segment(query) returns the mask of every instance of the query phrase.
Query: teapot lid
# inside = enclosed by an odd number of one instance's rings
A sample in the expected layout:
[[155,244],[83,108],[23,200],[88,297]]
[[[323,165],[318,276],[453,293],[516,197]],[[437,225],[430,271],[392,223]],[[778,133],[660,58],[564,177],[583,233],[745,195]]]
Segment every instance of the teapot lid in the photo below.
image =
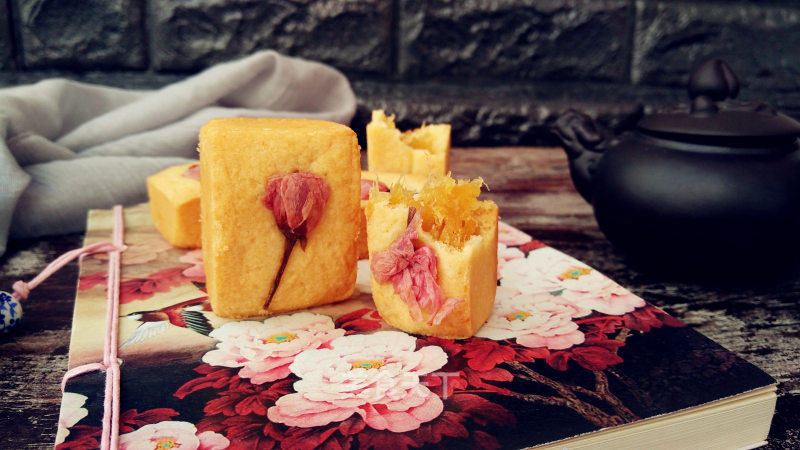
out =
[[638,124],[638,129],[646,134],[667,139],[709,145],[722,145],[740,147],[766,147],[793,143],[800,134],[800,122],[780,113],[772,107],[762,102],[744,102],[734,100],[739,91],[739,79],[725,62],[719,59],[711,59],[700,66],[692,73],[689,83],[689,95],[692,100],[689,108],[684,107],[668,113],[655,114],[642,118]]

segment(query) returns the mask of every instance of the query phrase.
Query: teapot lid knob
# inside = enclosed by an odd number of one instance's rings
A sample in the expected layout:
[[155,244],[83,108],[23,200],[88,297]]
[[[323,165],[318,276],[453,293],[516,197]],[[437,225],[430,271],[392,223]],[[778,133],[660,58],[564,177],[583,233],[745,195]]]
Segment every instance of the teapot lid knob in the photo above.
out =
[[[723,101],[727,99],[734,99],[738,95],[740,87],[740,81],[729,65],[722,60],[717,58],[713,58],[704,62],[694,70],[690,77],[688,89],[690,98],[701,107],[707,107],[709,103]],[[696,101],[704,97],[704,100]]]
[[745,102],[734,100],[740,91],[740,81],[729,65],[720,59],[714,58],[701,63],[692,73],[689,80],[688,91],[691,101],[689,113],[684,108],[671,112],[656,114],[644,117],[639,121],[637,129],[643,133],[676,141],[696,143],[704,145],[752,148],[766,148],[770,147],[790,148],[797,144],[800,133],[800,122],[778,112],[773,108],[761,102]]

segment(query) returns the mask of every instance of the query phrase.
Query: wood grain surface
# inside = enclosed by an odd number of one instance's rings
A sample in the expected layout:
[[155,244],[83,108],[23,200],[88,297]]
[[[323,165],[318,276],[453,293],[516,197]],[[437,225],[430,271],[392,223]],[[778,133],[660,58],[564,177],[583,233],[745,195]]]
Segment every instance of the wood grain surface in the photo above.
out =
[[[499,147],[453,149],[451,166],[454,177],[482,177],[488,187],[487,197],[498,203],[502,220],[528,232],[536,238],[589,264],[655,305],[661,307],[712,339],[765,370],[779,381],[777,409],[766,449],[795,449],[800,448],[800,325],[800,272],[770,279],[743,281],[739,279],[704,281],[701,273],[691,283],[658,273],[643,271],[632,265],[609,244],[597,227],[591,208],[575,191],[569,179],[566,157],[558,148]],[[24,301],[24,322],[17,331],[0,337],[0,448],[49,448],[54,442],[61,396],[59,384],[66,369],[78,265],[74,261],[33,291],[30,298]],[[81,245],[82,235],[72,234],[35,240],[10,242],[6,254],[0,257],[0,289],[9,291],[13,282],[19,279],[29,280],[61,253]]]

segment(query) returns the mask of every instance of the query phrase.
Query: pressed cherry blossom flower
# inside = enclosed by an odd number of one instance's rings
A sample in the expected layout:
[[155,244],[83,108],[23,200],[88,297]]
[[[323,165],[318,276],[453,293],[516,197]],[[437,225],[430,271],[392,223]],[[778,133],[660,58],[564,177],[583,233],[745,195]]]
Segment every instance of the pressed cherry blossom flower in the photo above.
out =
[[266,412],[271,421],[299,427],[315,427],[346,420],[355,414],[359,414],[368,426],[377,430],[387,430],[400,433],[417,429],[424,423],[432,420],[443,412],[443,401],[420,382],[420,377],[440,369],[447,361],[447,356],[441,347],[431,345],[416,349],[416,338],[400,331],[380,331],[370,335],[362,334],[348,335],[332,341],[329,349],[308,350],[300,353],[290,367],[291,371],[301,379],[294,384],[295,392],[281,397]]
[[304,249],[307,237],[320,222],[329,194],[329,187],[322,178],[309,172],[296,172],[289,174],[280,174],[274,175],[268,179],[265,194],[262,201],[265,206],[272,211],[277,225],[286,238],[283,258],[264,306],[266,310],[277,288],[295,243],[299,240]]
[[151,450],[155,449],[162,450],[174,449],[187,450],[219,450],[227,448],[230,444],[229,440],[220,434],[210,431],[199,433],[195,425],[187,422],[175,421],[163,421],[158,423],[145,425],[135,431],[119,435],[119,449],[124,450]]
[[199,164],[193,164],[187,168],[183,173],[182,176],[188,178],[200,181],[200,173],[201,173]]
[[192,264],[192,266],[182,271],[182,274],[186,277],[199,282],[205,282],[205,275],[202,257],[202,250],[198,249],[189,251],[179,258],[180,263],[181,262]]
[[69,429],[79,422],[82,419],[88,415],[88,410],[83,407],[88,397],[84,395],[71,392],[64,392],[62,400],[58,422],[58,428],[56,438],[56,445],[64,442],[70,431]]
[[418,322],[423,321],[422,308],[430,309],[429,324],[437,325],[463,300],[454,298],[446,298],[436,280],[438,259],[430,246],[423,245],[415,249],[413,241],[418,237],[417,230],[421,221],[421,216],[414,208],[410,208],[409,214],[410,219],[406,229],[386,250],[373,253],[370,262],[370,269],[376,280],[381,283],[391,282],[395,291],[407,305],[412,319]]
[[239,321],[226,323],[212,331],[209,336],[218,340],[217,349],[208,352],[202,357],[203,362],[216,366],[231,367],[241,367],[238,375],[242,378],[249,378],[252,384],[261,384],[284,378],[290,374],[289,366],[300,352],[309,349],[325,348],[334,339],[345,335],[345,330],[336,328],[331,318],[327,316],[308,312],[300,312],[295,314],[270,317],[261,322],[253,321]]
[[360,200],[368,200],[370,190],[375,186],[377,186],[379,192],[388,192],[389,190],[388,186],[380,181],[376,181],[372,180],[362,179],[360,182]]
[[550,294],[526,294],[516,293],[510,290],[498,290],[498,294],[491,314],[488,320],[477,332],[476,336],[494,340],[515,339],[518,344],[532,348],[545,347],[551,350],[561,350],[583,343],[586,338],[572,318],[579,310],[573,306],[552,301],[557,297]]

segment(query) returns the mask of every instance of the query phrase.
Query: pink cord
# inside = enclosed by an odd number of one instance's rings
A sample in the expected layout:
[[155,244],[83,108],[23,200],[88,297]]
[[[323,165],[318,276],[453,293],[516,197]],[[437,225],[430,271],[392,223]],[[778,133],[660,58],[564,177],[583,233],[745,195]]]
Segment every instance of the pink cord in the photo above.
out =
[[106,377],[104,399],[104,408],[101,443],[101,449],[118,449],[119,435],[120,363],[117,357],[118,351],[120,256],[121,251],[124,250],[123,233],[124,223],[122,206],[115,206],[113,210],[114,220],[112,243],[103,242],[69,252],[55,260],[38,277],[18,289],[14,284],[15,297],[19,292],[22,299],[27,296],[27,292],[72,259],[85,254],[101,252],[109,252],[107,292],[106,332],[104,342],[104,354],[102,363],[92,363],[79,366],[67,371],[63,377],[61,387],[63,392],[68,380],[77,375],[98,370],[106,370]]
[[96,253],[110,252],[118,249],[113,243],[107,242],[100,242],[85,247],[69,251],[63,254],[49,264],[45,269],[29,282],[19,281],[15,282],[12,287],[13,291],[12,296],[18,300],[26,299],[29,295],[30,291],[36,287],[50,276],[72,260],[80,256]]

